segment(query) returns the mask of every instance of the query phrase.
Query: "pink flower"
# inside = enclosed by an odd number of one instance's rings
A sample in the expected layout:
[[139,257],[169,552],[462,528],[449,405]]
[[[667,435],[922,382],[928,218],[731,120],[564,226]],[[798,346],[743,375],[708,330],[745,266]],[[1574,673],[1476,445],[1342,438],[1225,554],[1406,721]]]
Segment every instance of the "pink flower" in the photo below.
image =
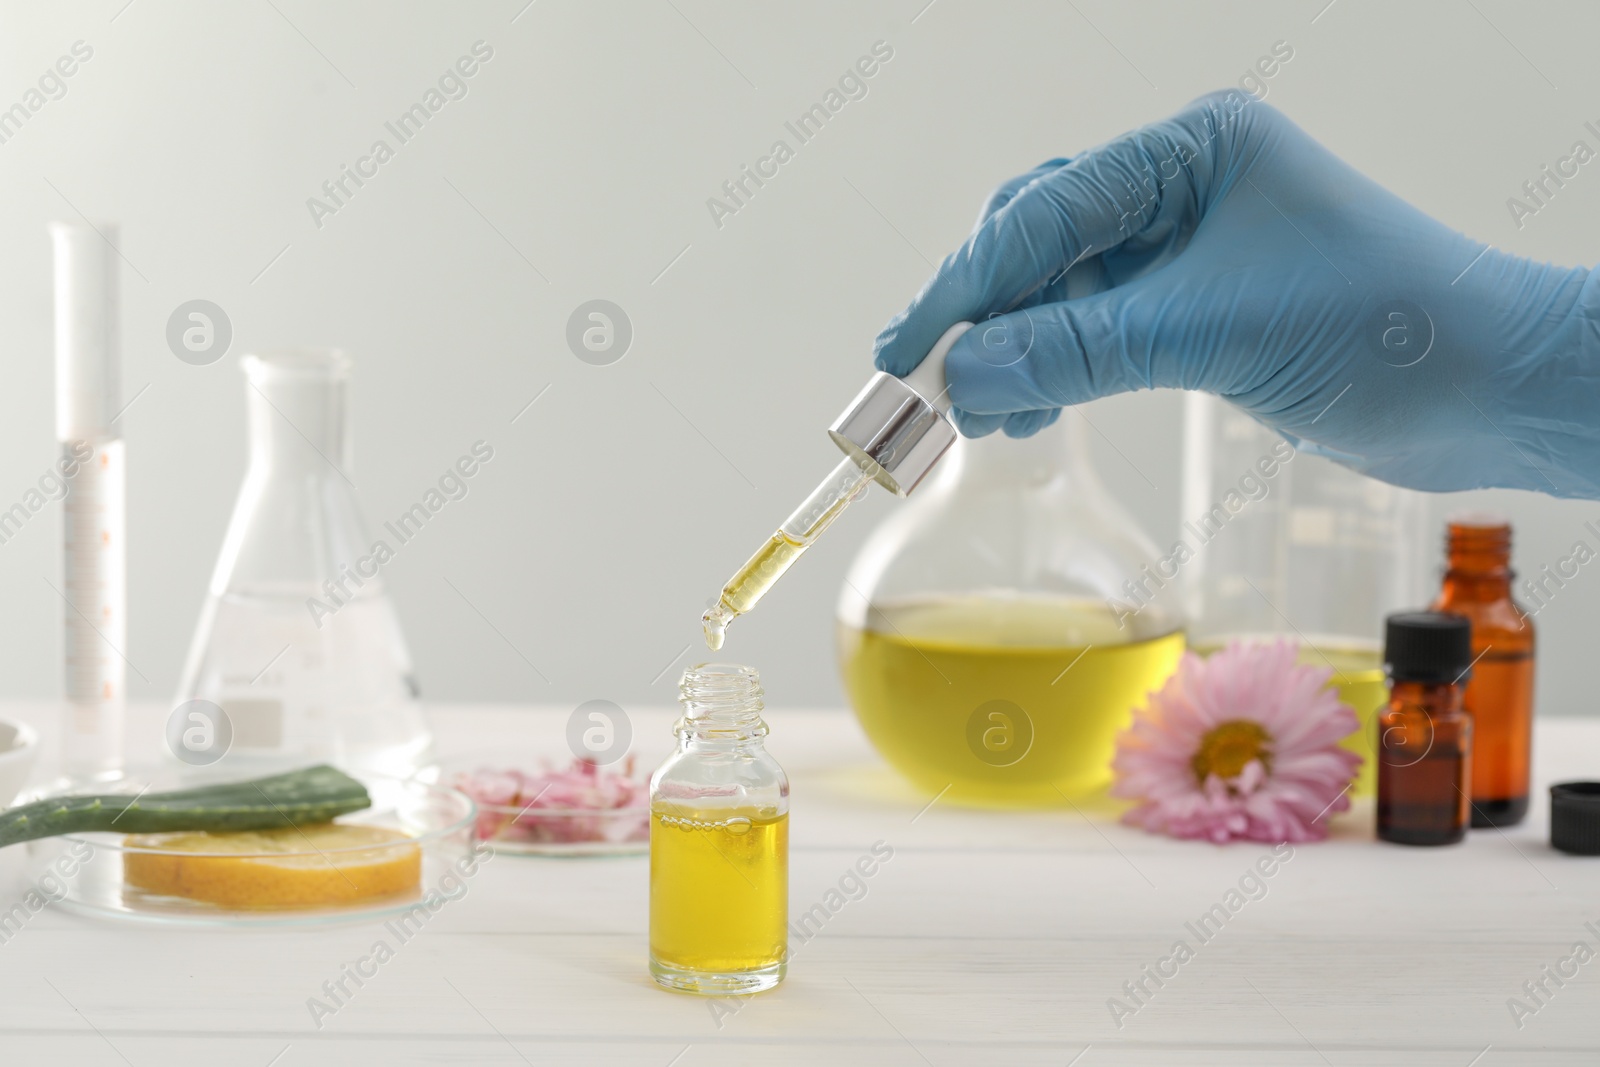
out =
[[594,760],[578,758],[560,770],[547,766],[538,774],[487,768],[457,775],[449,784],[469,795],[480,805],[475,835],[482,840],[508,840],[535,843],[627,842],[648,840],[648,785],[633,776],[633,758],[630,754],[619,770],[601,768]]
[[1297,645],[1283,641],[1247,644],[1235,641],[1206,659],[1186,652],[1177,671],[1118,738],[1112,795],[1139,800],[1122,821],[1183,839],[1205,839],[1218,843],[1241,839],[1273,843],[1318,841],[1326,835],[1325,814],[1348,809],[1347,788],[1362,758],[1337,746],[1339,741],[1359,727],[1355,713],[1327,686],[1332,669],[1297,665]]

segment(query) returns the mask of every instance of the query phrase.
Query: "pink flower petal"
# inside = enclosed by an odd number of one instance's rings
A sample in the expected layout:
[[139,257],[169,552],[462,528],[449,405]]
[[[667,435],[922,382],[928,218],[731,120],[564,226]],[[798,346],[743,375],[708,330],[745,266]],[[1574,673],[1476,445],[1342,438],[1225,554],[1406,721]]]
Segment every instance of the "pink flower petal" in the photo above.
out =
[[485,769],[457,776],[450,783],[470,796],[481,805],[476,834],[483,839],[502,838],[524,842],[554,843],[644,841],[648,834],[648,786],[634,778],[631,756],[619,769],[601,768],[593,760],[577,759],[565,768],[533,774]]
[[[1231,840],[1304,842],[1318,840],[1326,835],[1326,815],[1349,808],[1345,791],[1362,759],[1337,745],[1359,725],[1354,714],[1329,687],[1332,669],[1299,664],[1296,644],[1281,640],[1251,643],[1232,642],[1205,660],[1186,652],[1175,674],[1137,710],[1130,727],[1117,737],[1112,795],[1141,801],[1123,816],[1123,822],[1170,836],[1224,843]],[[1207,731],[1222,723],[1241,720],[1257,723],[1270,737],[1263,759],[1249,761],[1236,777],[1226,782],[1214,774],[1197,783],[1192,762]]]

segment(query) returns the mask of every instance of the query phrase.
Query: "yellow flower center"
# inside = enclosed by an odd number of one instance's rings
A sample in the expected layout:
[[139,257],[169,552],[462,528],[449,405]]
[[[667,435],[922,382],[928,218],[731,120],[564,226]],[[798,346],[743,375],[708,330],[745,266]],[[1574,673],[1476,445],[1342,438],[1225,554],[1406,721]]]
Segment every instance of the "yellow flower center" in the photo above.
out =
[[1252,760],[1259,760],[1266,771],[1271,769],[1271,737],[1258,722],[1247,720],[1230,720],[1213,727],[1202,736],[1198,750],[1191,760],[1191,766],[1199,782],[1203,784],[1212,773],[1225,781],[1237,777]]

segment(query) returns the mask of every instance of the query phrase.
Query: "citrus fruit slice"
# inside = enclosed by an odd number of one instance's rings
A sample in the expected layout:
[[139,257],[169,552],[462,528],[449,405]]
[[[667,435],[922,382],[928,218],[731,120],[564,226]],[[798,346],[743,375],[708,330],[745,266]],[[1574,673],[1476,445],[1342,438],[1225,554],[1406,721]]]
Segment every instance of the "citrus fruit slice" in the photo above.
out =
[[183,897],[240,908],[303,907],[337,904],[386,896],[417,888],[421,879],[421,848],[401,831],[378,827],[329,823],[309,826],[242,832],[175,832],[127,836],[124,843],[124,875],[126,883],[150,893]]

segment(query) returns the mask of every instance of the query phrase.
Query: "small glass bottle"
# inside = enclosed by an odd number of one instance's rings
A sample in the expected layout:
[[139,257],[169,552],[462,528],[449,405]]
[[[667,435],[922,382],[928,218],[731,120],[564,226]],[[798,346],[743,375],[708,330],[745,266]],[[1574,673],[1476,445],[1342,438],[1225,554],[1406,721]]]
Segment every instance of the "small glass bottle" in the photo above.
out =
[[1377,837],[1391,842],[1412,845],[1454,844],[1463,838],[1468,827],[1473,719],[1463,708],[1463,686],[1472,669],[1472,625],[1464,617],[1434,612],[1393,614],[1386,621],[1385,661],[1390,688],[1390,703],[1377,717]]
[[1447,534],[1447,565],[1434,610],[1462,615],[1471,621],[1474,670],[1463,700],[1474,721],[1472,769],[1472,827],[1512,826],[1522,821],[1528,809],[1532,730],[1535,632],[1527,611],[1512,597],[1511,527],[1498,516],[1468,515],[1450,519]]
[[738,664],[701,664],[686,671],[680,682],[681,718],[675,728],[680,745],[651,779],[650,881],[650,970],[656,981],[669,989],[714,995],[748,994],[776,987],[786,974],[788,906],[788,780],[762,743],[769,730],[760,715],[763,707],[758,671]]

